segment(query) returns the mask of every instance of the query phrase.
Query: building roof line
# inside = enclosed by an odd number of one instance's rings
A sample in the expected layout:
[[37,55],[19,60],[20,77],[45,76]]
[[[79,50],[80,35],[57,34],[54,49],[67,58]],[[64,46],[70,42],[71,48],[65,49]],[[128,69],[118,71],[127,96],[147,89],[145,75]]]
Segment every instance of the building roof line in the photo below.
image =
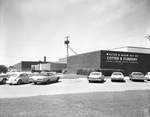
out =
[[109,49],[108,50],[120,49],[123,48],[133,48],[146,49],[150,49],[150,48],[143,47],[139,47],[129,46],[123,46],[125,47],[121,47]]

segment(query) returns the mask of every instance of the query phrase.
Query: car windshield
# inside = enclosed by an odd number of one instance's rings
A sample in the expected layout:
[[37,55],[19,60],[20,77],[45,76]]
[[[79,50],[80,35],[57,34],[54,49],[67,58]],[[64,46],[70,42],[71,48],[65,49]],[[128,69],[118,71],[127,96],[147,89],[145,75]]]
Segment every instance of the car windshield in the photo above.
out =
[[133,75],[144,75],[142,73],[138,72],[137,73],[133,73]]
[[91,75],[101,75],[101,73],[96,72],[92,72]]
[[122,73],[116,72],[114,73],[112,74],[114,75],[122,75]]

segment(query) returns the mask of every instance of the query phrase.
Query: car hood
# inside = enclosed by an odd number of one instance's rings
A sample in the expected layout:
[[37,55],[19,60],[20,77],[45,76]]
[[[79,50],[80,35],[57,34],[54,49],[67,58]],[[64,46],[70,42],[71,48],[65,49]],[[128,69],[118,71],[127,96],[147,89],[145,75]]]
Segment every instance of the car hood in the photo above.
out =
[[0,74],[0,77],[7,77],[9,75],[5,74]]
[[17,79],[17,77],[11,76],[9,79],[9,80],[13,80]]

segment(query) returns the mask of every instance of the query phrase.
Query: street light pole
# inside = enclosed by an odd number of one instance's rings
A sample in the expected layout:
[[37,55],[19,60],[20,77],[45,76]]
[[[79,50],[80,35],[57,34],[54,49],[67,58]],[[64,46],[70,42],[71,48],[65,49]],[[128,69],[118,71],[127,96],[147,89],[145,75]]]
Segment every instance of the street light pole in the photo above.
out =
[[67,46],[67,59],[66,57],[67,67],[68,65],[68,56],[69,56],[68,52],[68,48],[69,40],[68,41],[69,36],[65,37],[67,40],[64,41],[66,42],[64,42]]

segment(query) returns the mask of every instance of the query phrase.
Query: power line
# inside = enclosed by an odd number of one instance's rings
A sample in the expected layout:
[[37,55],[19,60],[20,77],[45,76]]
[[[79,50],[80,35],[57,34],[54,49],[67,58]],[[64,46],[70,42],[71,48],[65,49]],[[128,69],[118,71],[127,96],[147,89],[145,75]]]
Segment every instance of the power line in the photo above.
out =
[[77,54],[68,44],[69,49],[74,53],[77,55]]

